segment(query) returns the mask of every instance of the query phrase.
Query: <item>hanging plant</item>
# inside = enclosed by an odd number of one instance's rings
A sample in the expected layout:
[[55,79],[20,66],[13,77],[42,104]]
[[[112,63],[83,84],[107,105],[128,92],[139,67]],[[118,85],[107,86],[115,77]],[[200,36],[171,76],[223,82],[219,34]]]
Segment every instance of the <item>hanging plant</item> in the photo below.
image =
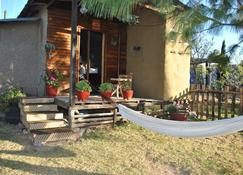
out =
[[52,57],[52,52],[56,50],[56,49],[55,45],[50,43],[46,43],[45,45],[45,49],[49,59],[50,58]]

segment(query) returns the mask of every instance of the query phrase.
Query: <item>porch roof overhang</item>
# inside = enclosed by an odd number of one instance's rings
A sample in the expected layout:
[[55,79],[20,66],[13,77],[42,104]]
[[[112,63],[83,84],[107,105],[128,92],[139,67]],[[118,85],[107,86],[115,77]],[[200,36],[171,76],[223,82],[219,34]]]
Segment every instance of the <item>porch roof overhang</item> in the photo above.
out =
[[14,23],[29,22],[33,22],[42,20],[38,17],[29,17],[25,18],[20,18],[6,19],[2,19],[1,18],[0,23]]

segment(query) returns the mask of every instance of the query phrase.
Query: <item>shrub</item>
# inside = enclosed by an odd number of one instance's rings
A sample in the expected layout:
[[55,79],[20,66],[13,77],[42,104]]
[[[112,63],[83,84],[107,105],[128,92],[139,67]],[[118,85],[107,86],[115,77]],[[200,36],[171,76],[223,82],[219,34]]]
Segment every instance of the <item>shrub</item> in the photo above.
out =
[[171,113],[178,112],[178,108],[173,104],[168,104],[170,105],[166,105],[165,108],[165,112]]
[[22,92],[19,88],[15,87],[14,87],[12,88],[11,88],[5,91],[1,94],[0,95],[0,110],[6,112],[7,112],[12,109],[11,108],[14,103],[17,103],[19,98],[27,96],[26,95],[26,94]]
[[81,80],[83,81],[77,82],[75,88],[76,86],[76,90],[81,91],[85,91],[92,92],[92,89],[88,82],[85,80]]

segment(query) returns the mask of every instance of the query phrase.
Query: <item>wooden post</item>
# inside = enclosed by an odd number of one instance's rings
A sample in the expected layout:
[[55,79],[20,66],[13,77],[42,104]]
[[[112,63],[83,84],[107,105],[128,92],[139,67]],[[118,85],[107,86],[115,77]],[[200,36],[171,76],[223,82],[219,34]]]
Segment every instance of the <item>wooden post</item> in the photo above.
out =
[[200,85],[197,85],[196,94],[196,112],[198,116],[202,116],[199,114],[199,105],[200,101],[199,103],[200,95]]
[[70,81],[69,98],[69,102],[70,106],[74,106],[75,104],[75,88],[76,70],[76,57],[77,39],[77,27],[78,9],[78,0],[72,0],[72,7],[71,24],[72,28],[71,35],[71,47],[70,64]]
[[234,86],[232,89],[232,92],[233,90],[232,98],[231,111],[231,116],[232,118],[235,117],[235,113],[236,103],[236,94],[234,92],[237,92],[237,90]]
[[210,91],[209,86],[207,86],[206,89],[206,115],[208,119],[209,117],[209,104],[210,106],[209,99],[209,89]]
[[200,107],[201,115],[204,116],[204,100],[205,96],[204,98],[205,89],[205,85],[202,85],[201,90],[202,94],[201,92],[202,96],[201,94],[201,101],[200,105],[202,105]]
[[222,101],[222,94],[223,90],[222,92],[218,92],[218,119],[221,119],[221,115]]
[[191,85],[190,91],[191,90],[193,91],[190,92],[191,100],[191,111],[194,111],[195,98],[195,94],[196,94],[194,90],[196,89],[195,85]]
[[240,115],[243,115],[243,87],[241,87],[240,90]]
[[215,119],[215,91],[213,87],[212,92],[212,117],[214,121]]
[[228,118],[228,94],[230,90],[228,85],[227,87],[226,85],[225,89],[224,98],[225,96],[224,105],[224,118]]

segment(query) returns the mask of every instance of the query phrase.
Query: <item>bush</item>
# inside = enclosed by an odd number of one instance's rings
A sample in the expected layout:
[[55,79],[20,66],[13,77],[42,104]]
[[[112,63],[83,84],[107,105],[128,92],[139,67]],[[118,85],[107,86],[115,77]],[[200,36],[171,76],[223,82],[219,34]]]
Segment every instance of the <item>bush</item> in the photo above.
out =
[[13,104],[18,102],[19,98],[27,96],[26,95],[26,94],[22,92],[19,88],[15,87],[11,88],[5,91],[1,94],[0,95],[0,110],[6,112],[10,111],[13,105]]
[[27,96],[26,95],[26,94],[22,92],[19,88],[14,87],[14,88],[9,89],[4,92],[0,95],[0,102],[8,103],[14,101],[18,100],[19,98]]
[[83,80],[79,82],[77,82],[75,88],[76,86],[76,90],[81,91],[85,91],[92,92],[92,89],[88,82],[84,80]]
[[177,107],[173,104],[168,104],[170,105],[167,105],[163,108],[165,108],[165,112],[167,112],[171,114],[171,113],[178,112],[178,111]]
[[99,90],[102,92],[112,91],[113,89],[113,84],[109,83],[103,83],[99,86]]

